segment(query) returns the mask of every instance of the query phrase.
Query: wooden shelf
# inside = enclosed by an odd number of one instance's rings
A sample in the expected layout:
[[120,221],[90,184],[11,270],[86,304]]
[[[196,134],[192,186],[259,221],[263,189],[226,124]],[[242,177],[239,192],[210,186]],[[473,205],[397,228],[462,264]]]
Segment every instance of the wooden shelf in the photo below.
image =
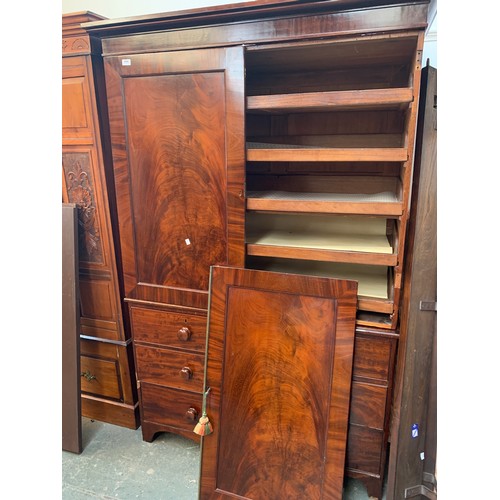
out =
[[294,232],[274,230],[256,234],[247,234],[247,255],[307,260],[392,266],[397,265],[397,258],[385,235],[330,234],[316,231],[302,232]]
[[277,162],[302,161],[376,161],[399,162],[406,161],[408,157],[407,148],[330,148],[317,146],[263,143],[255,143],[249,142],[247,145],[247,161],[273,161]]
[[279,259],[270,259],[262,258],[251,262],[249,267],[256,269],[296,274],[305,274],[343,279],[350,279],[358,282],[358,309],[366,311],[389,314],[393,312],[394,303],[389,295],[389,275],[387,267],[352,264],[348,263],[332,263],[308,261],[299,261]]
[[402,215],[402,203],[393,192],[385,192],[365,194],[333,193],[309,193],[269,190],[267,191],[251,191],[247,193],[247,210],[306,213],[366,214],[374,215],[397,216]]
[[251,96],[247,97],[247,110],[251,112],[264,113],[305,112],[315,112],[339,110],[368,109],[398,109],[408,105],[413,99],[413,93],[411,88],[388,88],[381,89],[316,92],[295,93]]

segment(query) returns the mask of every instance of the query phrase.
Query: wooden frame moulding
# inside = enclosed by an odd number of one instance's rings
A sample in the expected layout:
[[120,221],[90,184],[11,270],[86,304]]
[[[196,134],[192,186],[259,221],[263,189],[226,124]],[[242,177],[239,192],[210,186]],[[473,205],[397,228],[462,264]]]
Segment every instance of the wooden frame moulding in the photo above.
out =
[[[244,43],[274,43],[278,32],[282,42],[302,40],[321,39],[326,37],[359,36],[366,33],[375,33],[399,30],[404,25],[407,29],[406,36],[414,30],[424,29],[427,25],[427,1],[423,0],[412,4],[402,5],[380,5],[370,9],[342,11],[342,4],[337,11],[331,2],[294,2],[293,8],[287,6],[283,8],[283,18],[263,19],[266,14],[270,17],[279,14],[276,9],[265,4],[261,6],[260,13],[253,4],[243,19],[234,14],[224,15],[215,13],[210,16],[210,23],[219,23],[215,26],[207,24],[208,18],[203,19],[202,25],[197,25],[197,21],[191,12],[180,18],[169,19],[161,15],[146,16],[142,19],[134,18],[120,19],[114,22],[100,22],[84,23],[82,27],[91,34],[103,38],[103,56],[111,55],[154,52],[169,47],[173,50],[233,45]],[[310,14],[312,9],[318,11],[313,15],[299,17],[300,22],[291,24],[286,15],[301,15],[296,10],[299,6]],[[119,36],[128,32],[135,33],[132,37]],[[206,13],[206,9],[197,9],[201,13]],[[189,30],[179,28],[189,26]]]

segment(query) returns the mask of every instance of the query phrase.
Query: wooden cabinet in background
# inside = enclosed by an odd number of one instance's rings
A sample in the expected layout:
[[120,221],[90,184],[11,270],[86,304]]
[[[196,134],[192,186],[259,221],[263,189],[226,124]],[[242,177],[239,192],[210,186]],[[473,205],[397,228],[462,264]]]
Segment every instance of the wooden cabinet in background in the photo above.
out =
[[106,140],[100,135],[106,131],[107,119],[104,106],[102,62],[99,42],[91,39],[85,31],[80,28],[81,23],[104,18],[92,13],[82,12],[63,15],[62,74],[62,197],[64,202],[77,204],[78,210],[78,225],[80,310],[82,415],[87,417],[131,428],[138,428],[139,420],[131,340],[125,325],[120,295],[120,287],[117,266],[119,262],[115,249],[109,201],[113,202],[112,178],[107,178],[105,168],[110,166],[109,152],[105,148]]

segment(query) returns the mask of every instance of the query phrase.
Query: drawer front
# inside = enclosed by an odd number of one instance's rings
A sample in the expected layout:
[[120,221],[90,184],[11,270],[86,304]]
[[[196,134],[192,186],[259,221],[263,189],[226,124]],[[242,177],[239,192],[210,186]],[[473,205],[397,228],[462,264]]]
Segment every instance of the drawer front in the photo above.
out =
[[136,342],[143,342],[154,343],[166,346],[199,351],[203,353],[205,349],[206,331],[206,315],[200,315],[188,314],[166,311],[161,311],[134,306],[130,306],[130,315],[134,340]]
[[381,338],[356,335],[354,349],[353,372],[353,377],[356,377],[375,380],[383,382],[388,382],[392,371],[392,362],[394,355],[394,351],[396,344],[396,340],[391,338]]
[[354,471],[358,471],[377,475],[380,474],[381,458],[383,450],[383,432],[378,430],[371,429],[350,424],[349,426],[347,444],[346,467]]
[[201,416],[202,404],[202,395],[185,391],[158,386],[145,383],[141,383],[142,417],[146,421],[164,425],[191,432],[194,428]]
[[352,424],[362,425],[373,428],[383,430],[384,428],[387,394],[387,388],[362,382],[354,381],[352,383],[351,404],[350,408],[349,421]]
[[119,400],[123,399],[119,381],[119,368],[117,359],[101,359],[84,355],[81,355],[81,392],[96,396]]
[[204,355],[200,354],[194,354],[153,347],[139,345],[135,345],[136,367],[139,379],[142,382],[164,385],[174,388],[197,392],[203,392],[204,370]]

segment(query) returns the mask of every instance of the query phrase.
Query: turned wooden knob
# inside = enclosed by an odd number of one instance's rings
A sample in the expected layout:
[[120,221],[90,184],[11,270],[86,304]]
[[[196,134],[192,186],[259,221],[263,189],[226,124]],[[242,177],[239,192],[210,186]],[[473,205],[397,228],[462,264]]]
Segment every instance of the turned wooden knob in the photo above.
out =
[[197,419],[198,415],[198,411],[194,408],[192,408],[192,407],[188,409],[185,415],[187,420],[191,421],[195,421]]
[[188,367],[183,367],[180,371],[181,376],[185,379],[187,380],[191,379],[193,374],[192,370]]
[[177,335],[179,340],[184,341],[188,341],[191,337],[192,333],[190,329],[187,327],[184,327],[180,328]]

